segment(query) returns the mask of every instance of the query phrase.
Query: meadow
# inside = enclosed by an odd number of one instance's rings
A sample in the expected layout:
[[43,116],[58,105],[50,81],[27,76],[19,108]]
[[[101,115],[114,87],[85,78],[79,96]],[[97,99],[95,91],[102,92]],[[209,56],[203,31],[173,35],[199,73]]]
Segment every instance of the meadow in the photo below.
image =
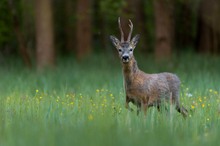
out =
[[[96,55],[81,62],[78,62],[71,58],[59,58],[57,61],[57,67],[41,73],[31,70],[26,69],[18,59],[8,60],[1,62],[0,73],[0,146],[30,146],[45,145],[49,146],[80,145],[87,145],[91,146],[104,145],[124,145],[128,146],[139,145],[148,145],[165,146],[180,145],[194,146],[219,145],[220,127],[220,58],[188,54],[184,54],[173,59],[173,63],[167,63],[155,64],[152,57],[145,57],[140,55],[136,57],[140,68],[146,72],[153,73],[167,71],[175,73],[179,76],[182,82],[180,96],[181,102],[189,111],[189,116],[185,119],[171,106],[167,103],[168,111],[164,110],[158,112],[156,108],[149,108],[146,118],[142,112],[138,117],[135,112],[130,112],[124,108],[125,97],[121,67],[118,57],[113,58],[109,56],[101,55]],[[137,108],[131,104],[131,108]]]

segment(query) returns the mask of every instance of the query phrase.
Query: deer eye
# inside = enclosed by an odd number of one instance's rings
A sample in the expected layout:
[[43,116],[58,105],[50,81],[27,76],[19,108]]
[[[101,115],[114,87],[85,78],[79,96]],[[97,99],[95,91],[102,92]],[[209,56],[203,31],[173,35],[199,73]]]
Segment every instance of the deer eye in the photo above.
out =
[[134,50],[132,49],[128,50],[131,52]]
[[122,49],[118,49],[119,52],[122,52]]

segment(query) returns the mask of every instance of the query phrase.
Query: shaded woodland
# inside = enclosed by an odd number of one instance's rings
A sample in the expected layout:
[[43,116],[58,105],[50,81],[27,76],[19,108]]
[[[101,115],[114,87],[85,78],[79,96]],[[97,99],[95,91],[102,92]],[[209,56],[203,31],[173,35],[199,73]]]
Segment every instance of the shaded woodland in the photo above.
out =
[[55,66],[57,56],[61,55],[64,56],[70,54],[78,60],[82,60],[96,53],[103,53],[108,54],[114,51],[109,40],[109,35],[114,34],[119,34],[117,22],[118,17],[121,17],[123,26],[125,30],[125,38],[128,28],[128,19],[131,19],[134,24],[134,33],[139,33],[141,36],[137,51],[145,55],[153,54],[155,59],[159,61],[164,60],[169,60],[173,55],[184,52],[191,52],[218,56],[220,53],[220,0],[151,0],[147,1],[143,0],[120,0],[116,1],[112,0],[44,0],[0,0],[0,61],[6,58],[16,56],[20,57],[23,61],[24,65],[30,68],[35,65],[39,70],[46,67]]

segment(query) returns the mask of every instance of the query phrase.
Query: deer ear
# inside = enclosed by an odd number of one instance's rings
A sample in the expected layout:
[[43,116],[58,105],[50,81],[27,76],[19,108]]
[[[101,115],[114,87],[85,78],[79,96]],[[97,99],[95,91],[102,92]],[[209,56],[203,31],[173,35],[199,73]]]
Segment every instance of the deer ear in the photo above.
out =
[[137,43],[138,43],[140,36],[138,33],[137,35],[136,35],[132,38],[131,43],[135,48]]
[[110,38],[110,39],[115,47],[119,46],[120,42],[116,37],[111,35]]

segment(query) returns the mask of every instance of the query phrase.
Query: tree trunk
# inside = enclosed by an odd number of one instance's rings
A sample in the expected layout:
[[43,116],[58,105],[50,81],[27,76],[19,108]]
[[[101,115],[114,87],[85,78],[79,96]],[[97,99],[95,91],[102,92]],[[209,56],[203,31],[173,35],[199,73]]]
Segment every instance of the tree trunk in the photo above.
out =
[[201,53],[212,54],[216,54],[220,52],[219,47],[220,49],[220,14],[219,16],[220,10],[220,4],[219,0],[202,0],[199,7],[198,29],[198,37],[197,35],[198,40],[197,45],[197,51]]
[[89,0],[78,0],[77,3],[77,8],[76,12],[77,16],[76,29],[76,54],[78,59],[80,60],[84,58],[90,54],[91,53],[92,41],[92,37],[91,14],[91,1]]
[[35,2],[36,10],[36,14],[35,12],[36,18],[36,53],[37,65],[37,69],[40,70],[44,69],[46,67],[53,67],[55,63],[55,58],[54,39],[53,27],[52,10],[52,5],[51,0],[36,0]]
[[171,0],[154,0],[154,4],[155,22],[156,29],[155,40],[155,57],[156,61],[170,60],[172,53],[173,37],[174,31],[173,12],[173,1]]

